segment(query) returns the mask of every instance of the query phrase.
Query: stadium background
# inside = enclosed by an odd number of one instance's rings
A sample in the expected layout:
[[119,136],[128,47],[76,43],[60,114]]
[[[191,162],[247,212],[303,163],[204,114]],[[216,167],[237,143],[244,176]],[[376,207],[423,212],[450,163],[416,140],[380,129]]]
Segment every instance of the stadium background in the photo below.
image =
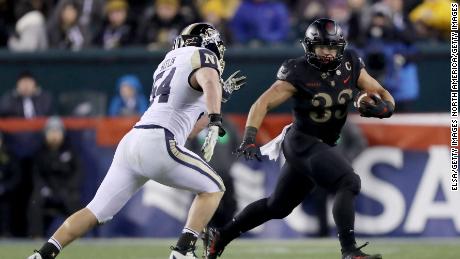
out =
[[[350,119],[360,128],[368,145],[352,162],[363,181],[363,190],[357,201],[357,234],[362,237],[460,237],[460,194],[450,190],[449,151],[450,46],[443,27],[411,17],[410,13],[422,4],[437,17],[449,14],[449,1],[433,1],[404,1],[404,20],[413,27],[405,34],[413,34],[410,44],[410,51],[404,52],[407,63],[417,66],[418,93],[411,101],[408,109],[386,120],[364,119],[355,114]],[[0,95],[14,89],[19,74],[29,70],[42,88],[52,94],[54,102],[53,114],[62,117],[70,143],[80,156],[82,165],[81,204],[85,204],[91,199],[109,167],[116,145],[122,135],[130,129],[138,117],[107,117],[107,111],[110,100],[116,94],[117,79],[127,73],[138,76],[143,86],[143,95],[149,95],[153,71],[168,49],[161,45],[153,48],[144,41],[109,49],[95,43],[74,50],[50,46],[45,50],[15,50],[4,40],[0,55]],[[245,117],[252,103],[274,80],[276,72],[283,60],[304,54],[296,36],[291,33],[279,41],[253,40],[246,42],[234,36],[228,46],[224,78],[239,69],[248,76],[248,84],[223,106],[223,112],[242,134]],[[182,227],[192,195],[150,183],[133,198],[114,220],[90,233],[87,237],[175,237]],[[238,161],[233,164],[231,171],[234,180],[237,203],[239,210],[250,202],[271,192],[277,177],[279,164],[268,161],[257,163]],[[4,142],[13,156],[19,159],[34,157],[43,142],[42,131],[48,115],[27,119],[4,116],[0,121],[0,130],[4,136]],[[318,230],[318,221],[307,201],[286,219],[270,222],[250,232],[247,237],[276,238],[315,236]],[[389,7],[397,1],[338,1],[319,3],[325,6],[326,14],[338,19],[350,32],[350,18],[357,13],[377,13],[373,7],[378,4]],[[277,109],[266,118],[259,139],[261,145],[280,132],[283,126],[290,121],[289,103]],[[303,3],[307,6],[315,1],[260,1],[289,11],[290,32],[295,31],[313,17],[301,17],[295,9]],[[15,18],[12,9],[22,1],[0,1],[0,26],[9,38],[13,35]],[[235,2],[237,9],[239,1],[212,1],[208,6],[197,0],[198,12],[202,15]],[[149,7],[158,8],[150,1],[129,1],[131,18]],[[22,215],[24,222],[12,221],[19,225],[17,234],[8,232],[5,237],[31,237],[27,231],[27,215]],[[22,183],[15,192],[28,193],[33,186],[31,173],[23,172]],[[381,45],[370,40],[363,45],[351,41],[364,57],[370,57],[367,46],[388,46],[392,43]],[[43,3],[49,8],[40,10],[48,17],[52,17],[53,9],[59,1],[30,1]],[[231,30],[232,18],[220,13],[226,34]],[[187,9],[193,1],[159,1]],[[59,214],[45,234],[50,234],[65,217]],[[422,33],[415,28],[419,22],[431,28],[428,33]],[[90,108],[85,114],[75,113],[75,108],[83,104]],[[392,62],[393,54],[382,54],[387,62]],[[352,4],[364,3],[358,11]],[[402,40],[397,38],[391,38],[398,46]],[[332,228],[328,234],[332,238],[335,234]],[[26,198],[21,203],[35,202]],[[401,88],[406,82],[397,81]],[[253,1],[240,1],[245,4]]]

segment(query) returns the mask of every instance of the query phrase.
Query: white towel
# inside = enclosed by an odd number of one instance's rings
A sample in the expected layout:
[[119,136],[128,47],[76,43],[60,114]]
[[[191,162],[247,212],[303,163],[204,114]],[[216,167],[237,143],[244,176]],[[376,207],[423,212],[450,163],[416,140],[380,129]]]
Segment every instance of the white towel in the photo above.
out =
[[283,128],[282,132],[279,135],[263,146],[260,149],[262,155],[266,155],[268,156],[270,160],[277,160],[283,155],[282,152],[282,143],[286,134],[288,129],[292,126],[292,123]]

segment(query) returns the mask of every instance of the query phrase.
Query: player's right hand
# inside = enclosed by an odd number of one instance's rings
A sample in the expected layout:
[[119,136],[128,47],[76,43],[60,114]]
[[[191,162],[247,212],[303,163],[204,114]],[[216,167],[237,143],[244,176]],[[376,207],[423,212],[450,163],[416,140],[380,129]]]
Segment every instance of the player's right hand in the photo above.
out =
[[243,155],[244,155],[245,159],[248,160],[253,160],[255,157],[258,161],[262,161],[262,156],[259,147],[254,143],[243,141],[239,147],[236,151],[237,158],[238,158]]
[[204,159],[208,162],[210,161],[213,155],[215,146],[217,142],[217,140],[219,136],[219,127],[215,125],[210,125],[208,128],[208,133],[206,137],[203,145],[201,149]]
[[217,142],[218,136],[223,137],[226,133],[226,132],[222,125],[222,118],[221,114],[209,114],[209,119],[210,121],[208,125],[208,133],[206,137],[203,145],[201,149],[201,151],[203,154],[204,159],[208,162],[210,161],[213,155],[215,146]]
[[383,118],[390,118],[394,111],[394,106],[391,102],[384,100],[383,100],[379,97],[375,95],[370,96],[374,102],[372,104],[370,103],[361,103],[360,107],[358,109],[362,117],[374,117],[382,119]]

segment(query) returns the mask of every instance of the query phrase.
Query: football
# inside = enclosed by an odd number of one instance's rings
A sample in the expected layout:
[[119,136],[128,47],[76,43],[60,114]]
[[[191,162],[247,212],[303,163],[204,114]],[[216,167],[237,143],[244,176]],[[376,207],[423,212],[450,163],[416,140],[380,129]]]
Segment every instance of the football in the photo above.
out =
[[375,93],[365,92],[366,91],[362,91],[358,93],[355,98],[354,105],[356,108],[360,108],[363,103],[374,104],[375,104],[375,101],[370,97],[373,95],[378,96],[376,97],[381,98],[379,94]]

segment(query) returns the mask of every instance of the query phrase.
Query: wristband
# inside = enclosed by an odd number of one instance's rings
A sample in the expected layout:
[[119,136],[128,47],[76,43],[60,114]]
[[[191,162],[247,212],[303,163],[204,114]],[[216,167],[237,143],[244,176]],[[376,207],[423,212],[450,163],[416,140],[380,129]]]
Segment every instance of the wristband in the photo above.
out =
[[218,123],[218,122],[222,123],[222,115],[217,113],[212,113],[208,115],[209,121],[211,123]]
[[244,142],[249,143],[255,143],[256,136],[258,129],[254,127],[250,126],[249,126],[245,128],[244,137]]
[[219,136],[222,137],[226,134],[226,132],[222,125],[222,116],[221,114],[213,113],[208,115],[209,121],[208,127],[209,126],[218,126],[219,130]]

